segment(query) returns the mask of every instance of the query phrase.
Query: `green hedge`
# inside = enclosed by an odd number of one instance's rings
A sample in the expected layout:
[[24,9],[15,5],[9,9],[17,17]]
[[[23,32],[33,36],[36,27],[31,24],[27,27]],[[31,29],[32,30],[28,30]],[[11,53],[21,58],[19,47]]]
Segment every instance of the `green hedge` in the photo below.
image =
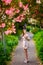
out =
[[40,31],[40,28],[32,26],[27,26],[27,31],[31,31],[34,35],[35,34],[39,31]]
[[38,56],[42,62],[43,64],[43,30],[41,31],[36,34],[35,33],[34,39],[36,42],[36,47]]
[[9,36],[5,36],[5,41],[6,39],[5,44],[6,42],[5,50],[4,52],[4,47],[2,43],[0,41],[0,65],[6,65],[6,61],[12,60],[11,59],[11,55],[10,57],[12,50],[13,52],[13,48],[17,46],[18,42],[18,37],[13,35],[7,35]]
[[33,27],[31,30],[32,33],[35,34],[39,31],[40,31],[40,28],[36,27]]

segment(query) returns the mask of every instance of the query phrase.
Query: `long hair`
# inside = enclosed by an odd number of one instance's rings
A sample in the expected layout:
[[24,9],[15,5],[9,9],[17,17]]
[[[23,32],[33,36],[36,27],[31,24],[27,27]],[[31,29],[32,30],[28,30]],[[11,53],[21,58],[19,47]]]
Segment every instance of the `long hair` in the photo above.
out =
[[[23,30],[27,30],[26,29],[26,26],[23,26]],[[24,35],[24,31],[23,32],[23,37]]]

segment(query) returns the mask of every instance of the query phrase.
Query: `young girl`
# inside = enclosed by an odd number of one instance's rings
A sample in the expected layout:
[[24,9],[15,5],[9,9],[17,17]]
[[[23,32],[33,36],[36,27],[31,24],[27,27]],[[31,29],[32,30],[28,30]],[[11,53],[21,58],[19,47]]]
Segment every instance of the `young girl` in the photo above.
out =
[[23,46],[25,57],[25,61],[23,62],[28,63],[28,50],[27,52],[28,48],[28,41],[30,40],[27,33],[26,32],[26,28],[24,26],[23,31],[23,36],[22,37],[23,41],[21,42],[23,42]]

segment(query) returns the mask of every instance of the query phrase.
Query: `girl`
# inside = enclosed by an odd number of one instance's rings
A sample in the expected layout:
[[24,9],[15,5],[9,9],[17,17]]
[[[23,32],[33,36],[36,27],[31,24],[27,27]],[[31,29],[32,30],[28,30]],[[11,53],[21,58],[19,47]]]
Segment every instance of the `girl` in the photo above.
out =
[[[26,32],[26,28],[24,26],[23,31],[22,37],[23,41],[23,46],[25,57],[25,61],[23,62],[28,63],[28,50],[27,52],[28,46],[28,42],[30,39],[29,38],[27,33]],[[28,41],[27,41],[27,40],[28,40]]]

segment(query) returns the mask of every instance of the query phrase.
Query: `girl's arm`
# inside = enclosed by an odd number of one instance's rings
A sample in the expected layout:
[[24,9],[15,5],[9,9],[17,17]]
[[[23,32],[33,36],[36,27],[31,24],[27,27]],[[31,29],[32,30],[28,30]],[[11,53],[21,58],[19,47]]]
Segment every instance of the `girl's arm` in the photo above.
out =
[[29,41],[31,39],[28,37],[25,38]]
[[28,35],[27,34],[25,38],[29,41],[30,39]]

